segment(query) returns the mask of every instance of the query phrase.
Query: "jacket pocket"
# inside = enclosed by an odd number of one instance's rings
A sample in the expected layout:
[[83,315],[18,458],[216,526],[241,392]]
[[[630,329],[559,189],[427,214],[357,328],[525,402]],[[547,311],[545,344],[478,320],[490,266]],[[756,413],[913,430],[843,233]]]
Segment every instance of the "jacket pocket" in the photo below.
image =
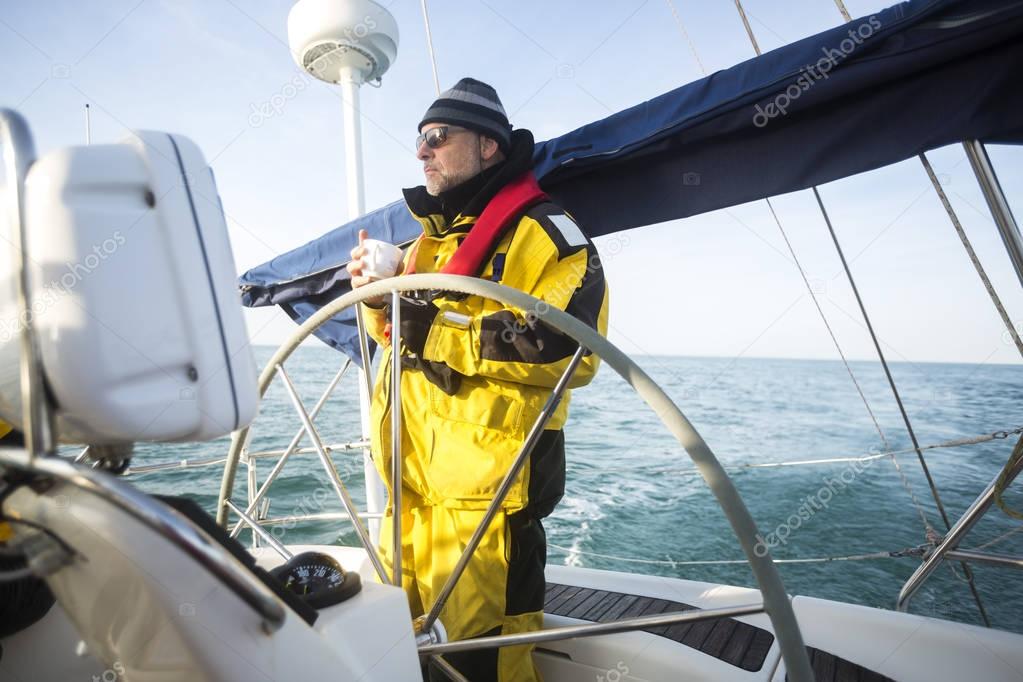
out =
[[430,407],[433,416],[441,420],[465,425],[470,430],[478,428],[493,430],[520,440],[524,436],[523,427],[523,401],[513,396],[493,390],[477,381],[466,380],[455,395],[449,395],[435,386],[430,387]]
[[[501,482],[512,465],[524,441],[523,402],[511,395],[499,392],[473,381],[465,381],[456,395],[450,396],[430,385],[430,419],[433,423],[434,437],[426,473],[434,498],[441,503],[486,502],[493,498]],[[504,509],[519,508],[525,503],[525,469],[518,477],[504,503]]]

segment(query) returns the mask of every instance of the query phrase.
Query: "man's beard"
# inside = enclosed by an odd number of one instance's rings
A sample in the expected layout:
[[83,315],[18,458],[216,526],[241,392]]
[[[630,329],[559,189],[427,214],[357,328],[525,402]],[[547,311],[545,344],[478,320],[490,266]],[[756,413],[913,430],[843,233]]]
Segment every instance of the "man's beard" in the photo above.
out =
[[447,173],[436,172],[426,176],[425,183],[428,194],[435,196],[454,188],[473,177],[478,173],[470,170],[458,175],[454,175]]

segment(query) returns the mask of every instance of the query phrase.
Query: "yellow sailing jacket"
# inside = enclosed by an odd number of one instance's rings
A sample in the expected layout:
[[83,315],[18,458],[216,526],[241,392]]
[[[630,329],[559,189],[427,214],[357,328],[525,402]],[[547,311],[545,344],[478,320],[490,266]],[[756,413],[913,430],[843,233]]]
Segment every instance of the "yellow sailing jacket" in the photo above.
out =
[[[403,369],[401,391],[403,480],[406,487],[429,504],[468,509],[485,507],[493,497],[554,386],[566,368],[578,344],[536,320],[534,312],[512,309],[481,297],[441,292],[433,302],[439,309],[426,338],[422,360],[442,363],[462,376],[456,392],[450,396],[418,369]],[[501,238],[479,276],[524,291],[549,306],[564,310],[607,335],[608,292],[597,250],[566,213],[547,201],[528,210]],[[384,333],[388,312],[364,306],[368,332],[383,348],[372,401],[372,454],[378,470],[390,489],[391,467],[390,377],[391,347]],[[451,257],[477,217],[459,215],[448,225],[442,214],[416,210],[412,203],[429,207],[429,201],[410,201],[410,210],[423,226],[424,233],[404,257],[414,256],[416,273],[438,272]],[[528,463],[505,499],[504,509],[511,513],[527,505],[530,473]],[[569,385],[573,388],[587,384],[598,370],[598,357],[586,355]],[[568,391],[546,428],[561,429],[568,415]]]

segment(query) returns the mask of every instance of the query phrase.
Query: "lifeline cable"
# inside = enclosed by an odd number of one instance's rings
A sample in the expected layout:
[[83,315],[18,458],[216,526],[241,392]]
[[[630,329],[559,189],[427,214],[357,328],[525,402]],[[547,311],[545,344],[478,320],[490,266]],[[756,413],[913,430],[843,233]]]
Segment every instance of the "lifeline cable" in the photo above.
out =
[[[870,461],[914,452],[914,448],[899,449],[838,457],[770,462],[749,462],[724,466],[725,471],[774,468],[808,465],[819,465]],[[132,467],[125,473],[126,477],[139,476],[158,471],[201,468],[224,463],[227,457],[214,457],[190,460],[186,459],[168,462]],[[974,437],[956,439],[920,446],[923,451],[970,446],[1023,434],[1023,426],[1012,429],[1001,430]],[[626,473],[657,466],[646,473],[671,473],[682,472],[697,473],[696,469],[679,469],[652,463],[619,468],[600,468],[604,472],[613,472]],[[348,451],[352,449],[341,445],[325,445],[325,449],[329,452],[340,450]],[[296,453],[307,454],[315,449],[299,449]],[[249,453],[250,457],[260,453]]]
[[1000,535],[995,538],[976,547],[970,548],[970,551],[980,551],[999,543],[1004,540],[1022,531],[1023,531],[1023,525],[1020,525]]

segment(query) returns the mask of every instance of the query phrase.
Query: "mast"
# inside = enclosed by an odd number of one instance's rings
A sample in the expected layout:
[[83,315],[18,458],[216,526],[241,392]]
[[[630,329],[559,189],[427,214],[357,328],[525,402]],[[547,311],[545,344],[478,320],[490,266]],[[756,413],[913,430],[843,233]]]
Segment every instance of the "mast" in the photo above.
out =
[[[303,70],[328,83],[340,85],[342,92],[342,111],[347,191],[347,211],[349,222],[365,213],[365,192],[363,172],[361,134],[360,86],[367,81],[379,81],[396,58],[398,41],[397,22],[386,9],[372,0],[298,0],[288,15],[289,42],[295,60]],[[372,387],[367,339],[360,306],[356,306],[362,361],[359,372],[360,418],[363,441],[368,443],[371,431],[370,410]],[[363,451],[367,512],[382,513],[386,505],[386,489],[375,468],[368,445]],[[373,543],[379,543],[380,521],[372,515],[368,523]]]

